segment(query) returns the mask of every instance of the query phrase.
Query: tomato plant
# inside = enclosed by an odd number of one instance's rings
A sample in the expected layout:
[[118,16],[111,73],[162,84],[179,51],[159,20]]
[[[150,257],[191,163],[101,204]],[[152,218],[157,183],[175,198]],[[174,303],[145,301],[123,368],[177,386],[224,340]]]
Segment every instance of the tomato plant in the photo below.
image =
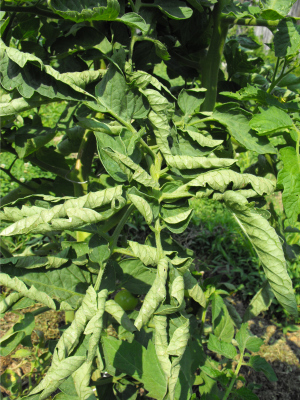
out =
[[117,293],[114,299],[116,303],[117,303],[121,306],[123,310],[127,311],[135,309],[138,303],[138,299],[131,294],[128,290],[124,289],[121,290],[121,291]]
[[[40,312],[50,309],[67,311],[70,323],[55,347],[51,366],[43,380],[27,395],[33,400],[44,400],[59,389],[57,396],[77,399],[116,398],[136,399],[141,397],[141,387],[148,397],[161,400],[258,398],[245,383],[240,389],[236,384],[241,366],[247,365],[265,374],[270,381],[277,380],[274,372],[264,359],[251,353],[258,351],[262,341],[249,332],[246,322],[270,306],[274,297],[290,315],[297,316],[297,304],[291,280],[286,269],[285,257],[293,258],[299,249],[298,244],[288,245],[285,233],[299,232],[300,197],[300,154],[299,76],[295,75],[300,47],[300,34],[297,19],[287,15],[295,0],[262,0],[257,4],[224,0],[135,0],[64,0],[1,2],[1,150],[13,156],[12,164],[1,168],[9,177],[14,162],[20,159],[41,170],[40,178],[13,180],[19,186],[2,198],[1,219],[1,284],[12,290],[0,305],[0,313],[38,303],[44,304]],[[194,265],[194,252],[180,245],[173,237],[186,231],[193,214],[193,199],[201,198],[222,202],[232,214],[255,250],[265,274],[260,288],[242,318],[226,299],[228,293],[213,279],[206,279]],[[267,65],[255,52],[261,45],[245,34],[231,35],[231,25],[268,27],[275,34],[270,48],[276,60],[275,65]],[[21,325],[17,323],[2,340],[3,354],[8,355],[21,343],[25,344],[34,322],[25,317]],[[148,234],[143,242],[124,237],[124,226],[134,212],[144,219]],[[124,293],[109,297],[121,287],[143,299],[140,309],[132,310],[118,301]],[[255,162],[245,171],[241,171],[239,155],[249,151],[255,154]],[[43,116],[43,109],[62,107],[62,112],[54,113],[51,127]],[[282,198],[284,212],[277,213],[270,200],[275,192]],[[10,243],[21,235],[30,236],[25,251]],[[211,352],[222,356],[218,362]],[[206,319],[210,313],[211,319],[209,328]],[[232,360],[238,365],[231,370]],[[185,290],[190,298],[185,301]]]

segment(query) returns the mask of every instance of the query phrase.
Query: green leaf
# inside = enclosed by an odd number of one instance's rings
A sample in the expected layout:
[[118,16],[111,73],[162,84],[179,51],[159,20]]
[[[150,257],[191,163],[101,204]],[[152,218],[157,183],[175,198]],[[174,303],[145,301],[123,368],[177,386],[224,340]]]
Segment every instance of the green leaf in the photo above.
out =
[[156,273],[154,269],[145,267],[143,263],[138,259],[124,259],[119,264],[122,270],[123,274],[121,280],[121,285],[125,288],[130,292],[134,294],[143,294],[149,290],[155,279]]
[[297,0],[262,0],[260,4],[264,7],[263,8],[261,12],[261,15],[264,19],[275,20],[281,19],[285,17],[289,12],[292,6]]
[[110,0],[106,1],[100,0],[92,0],[88,5],[82,0],[78,0],[74,1],[70,0],[49,0],[48,4],[53,11],[61,16],[66,19],[69,19],[76,22],[92,21],[97,20],[103,20],[110,21],[114,20],[118,17],[120,10],[120,6],[118,0]]
[[138,210],[143,216],[144,217],[147,224],[149,225],[152,223],[153,219],[153,215],[152,210],[149,204],[146,200],[139,196],[132,194],[128,194],[128,196],[129,200],[133,203]]
[[275,56],[278,57],[283,57],[295,55],[299,54],[300,46],[300,31],[295,21],[291,18],[285,18],[279,22],[274,38]]
[[177,0],[169,1],[171,0],[155,0],[155,1],[152,6],[158,7],[162,12],[172,19],[179,20],[186,19],[191,17],[193,13],[192,9],[188,7],[186,7],[184,2]]
[[240,174],[234,171],[230,170],[221,170],[211,171],[201,174],[196,178],[187,183],[186,185],[177,189],[174,193],[182,191],[183,188],[187,186],[190,187],[206,187],[208,184],[212,189],[220,191],[222,193],[226,190],[230,183],[233,183],[232,190],[240,189],[244,188],[248,185],[251,185],[257,194],[262,195],[265,193],[268,194],[272,194],[274,190],[274,183],[270,180],[249,174]]
[[189,270],[183,275],[184,279],[184,283],[185,289],[189,291],[188,292],[191,298],[197,302],[204,308],[206,307],[206,299],[202,289],[201,288],[197,281],[192,275]]
[[190,117],[194,112],[198,112],[199,110],[200,105],[204,102],[204,92],[207,90],[203,88],[195,88],[193,89],[183,89],[180,93],[178,97],[178,105],[185,116]]
[[165,257],[159,260],[157,267],[157,274],[153,284],[147,294],[143,302],[142,306],[136,319],[134,324],[139,331],[149,320],[155,311],[161,303],[166,297],[166,282],[168,271],[168,261]]
[[259,400],[258,396],[255,394],[248,388],[244,386],[234,391],[234,394],[238,396],[237,398],[243,400]]
[[224,167],[228,167],[234,164],[237,160],[230,159],[216,158],[210,157],[212,158],[202,157],[194,157],[186,155],[182,156],[179,155],[175,156],[170,156],[166,155],[165,158],[168,165],[180,169],[191,169],[202,168],[207,169]]
[[15,141],[15,148],[19,158],[24,158],[31,154],[52,140],[56,136],[56,131],[52,129],[48,128],[28,128],[24,126],[18,130]]
[[165,375],[168,380],[171,372],[171,363],[167,351],[168,345],[167,322],[167,317],[160,315],[154,315],[153,321],[155,328],[155,348],[156,354]]
[[172,104],[161,94],[156,90],[150,89],[141,89],[141,92],[146,96],[153,111],[157,113],[166,112],[172,107]]
[[105,311],[112,315],[117,321],[120,324],[128,331],[133,333],[136,329],[133,323],[129,318],[126,313],[120,305],[113,300],[108,300],[105,305]]
[[283,186],[283,193],[282,198],[285,211],[289,222],[292,226],[296,225],[297,220],[300,213],[300,163],[299,158],[296,153],[295,149],[291,147],[286,147],[279,150],[283,164],[283,168],[279,171],[278,178],[278,184]]
[[200,146],[205,147],[215,147],[223,143],[223,140],[215,140],[210,138],[199,132],[187,129],[186,129],[182,131],[186,132],[194,141],[196,141]]
[[[42,269],[37,272],[9,266],[3,265],[2,270],[3,275],[0,275],[1,283],[17,291],[27,297],[42,303],[53,309],[57,308],[52,299],[56,299],[61,302],[60,309],[72,310],[78,308],[78,305],[82,300],[90,282],[90,273],[80,268],[74,264],[60,269],[50,270],[46,271]],[[26,284],[30,287],[36,288],[38,292],[26,288]],[[70,275],[73,276],[71,280],[69,279]],[[5,274],[10,274],[11,278],[6,278],[10,276]]]
[[124,14],[121,18],[117,18],[116,21],[121,22],[125,24],[131,28],[139,29],[143,32],[147,32],[148,29],[145,21],[141,16],[136,13],[132,12],[131,12]]
[[153,130],[156,138],[156,142],[159,148],[164,155],[172,155],[169,146],[168,141],[168,137],[170,133],[170,127],[168,121],[167,116],[161,113],[155,113],[154,111],[150,111],[148,118],[150,122],[153,126],[154,128]]
[[262,287],[256,294],[252,299],[247,308],[243,317],[243,322],[246,322],[254,317],[258,316],[261,312],[268,310],[271,304],[274,297],[274,294],[272,290],[268,281],[265,281]]
[[258,213],[248,204],[246,199],[241,195],[228,190],[224,196],[225,204],[233,214],[235,218],[253,246],[263,266],[264,272],[277,299],[282,306],[292,315],[297,315],[297,305],[291,281],[286,269],[286,264],[281,244],[279,239],[275,231],[270,225],[267,220]]
[[[31,299],[46,305],[50,308],[56,310],[56,306],[54,301],[45,293],[36,289],[33,285],[28,289],[26,285],[19,279],[15,275],[12,279],[8,274],[1,272],[0,275],[0,280],[1,284],[19,292],[22,296],[27,297]],[[11,268],[8,269],[11,271]]]
[[235,338],[239,346],[240,352],[242,353],[244,352],[246,348],[251,351],[254,352],[258,352],[260,348],[263,343],[263,340],[252,334],[248,329],[248,324],[244,322],[241,326],[241,327],[237,333]]
[[265,135],[269,134],[289,128],[293,126],[293,122],[289,116],[286,112],[275,107],[271,107],[266,110],[261,110],[261,113],[254,115],[250,122],[251,128],[257,131],[259,135]]
[[[113,338],[112,336],[102,338],[104,349],[105,359],[114,367],[141,382],[145,384],[145,389],[149,391],[148,395],[155,398],[158,400],[163,400],[166,393],[167,385],[166,379],[156,355],[155,348],[151,340],[150,342],[149,340],[147,349],[135,340],[131,343]],[[142,367],[147,364],[147,369]]]
[[[116,187],[97,192],[92,192],[76,199],[68,200],[63,204],[55,206],[48,210],[41,208],[40,212],[34,215],[31,215],[16,222],[3,230],[0,235],[3,236],[9,236],[17,234],[34,233],[43,233],[55,230],[71,229],[87,223],[98,222],[111,216],[115,211],[112,210],[108,212],[98,213],[92,210],[87,210],[90,208],[92,209],[102,207],[110,203],[122,194],[122,186],[116,186]],[[25,213],[26,209],[21,208],[21,212]],[[9,209],[3,211],[7,214]]]
[[212,314],[213,330],[216,337],[221,340],[225,342],[230,343],[234,335],[234,325],[232,320],[229,315],[228,311],[221,296],[214,293],[212,303]]
[[22,331],[18,331],[10,334],[9,336],[3,337],[0,340],[1,347],[0,350],[0,355],[4,357],[8,355],[19,345],[26,334]]
[[208,344],[208,349],[218,354],[220,354],[229,359],[232,360],[237,356],[237,352],[235,348],[232,344],[218,339],[215,335],[211,334],[210,333]]
[[23,297],[20,293],[16,292],[12,292],[1,300],[0,305],[0,315],[3,314],[9,309]]
[[98,101],[102,107],[102,112],[106,112],[110,114],[122,123],[129,124],[133,118],[136,119],[143,119],[148,113],[149,106],[145,97],[140,94],[137,89],[131,89],[124,77],[116,67],[113,64],[99,84],[98,83],[95,89],[95,93]]
[[277,381],[277,377],[273,369],[269,363],[263,358],[258,355],[254,356],[251,356],[248,365],[252,367],[256,372],[263,372],[270,382],[275,382]]
[[236,103],[230,103],[216,107],[216,108],[213,114],[210,118],[213,120],[217,121],[226,127],[231,136],[239,143],[247,149],[257,152],[259,154],[267,154],[265,153],[275,154],[276,152],[275,148],[270,144],[267,138],[262,138],[258,136],[255,132],[251,132],[251,128],[249,124],[251,114],[238,107]]
[[146,245],[142,245],[136,242],[131,241],[127,241],[134,255],[138,258],[146,265],[150,265],[154,266],[158,264],[157,255],[157,251],[155,247],[150,246]]
[[78,395],[78,397],[82,400],[95,400],[97,399],[95,395],[93,390],[90,385],[90,380],[92,372],[93,367],[92,365],[92,361],[87,361],[81,365],[72,375],[72,376],[74,380],[76,391]]

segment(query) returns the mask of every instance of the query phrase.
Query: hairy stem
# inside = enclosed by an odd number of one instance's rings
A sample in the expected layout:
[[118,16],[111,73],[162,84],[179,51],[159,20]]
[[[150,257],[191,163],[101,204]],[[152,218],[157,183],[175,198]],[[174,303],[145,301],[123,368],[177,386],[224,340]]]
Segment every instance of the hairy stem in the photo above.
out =
[[240,355],[240,358],[238,364],[234,373],[234,376],[231,381],[227,389],[223,398],[223,400],[227,400],[227,399],[231,392],[234,384],[236,380],[241,367],[243,363],[244,352],[243,351]]
[[212,37],[209,49],[206,57],[203,63],[202,72],[202,83],[203,87],[207,89],[205,99],[201,107],[201,111],[213,111],[215,105],[217,93],[218,75],[222,56],[226,38],[228,30],[228,24],[222,20],[221,15],[221,11],[224,5],[224,0],[220,0],[215,6],[213,12],[213,20],[214,24]]

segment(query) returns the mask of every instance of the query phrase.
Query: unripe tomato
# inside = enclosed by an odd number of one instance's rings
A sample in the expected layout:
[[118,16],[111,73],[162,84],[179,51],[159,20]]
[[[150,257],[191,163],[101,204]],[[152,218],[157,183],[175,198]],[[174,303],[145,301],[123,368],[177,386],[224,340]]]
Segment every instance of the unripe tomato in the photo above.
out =
[[128,290],[124,289],[121,290],[121,291],[117,293],[114,299],[116,303],[117,303],[122,307],[124,311],[132,310],[136,307],[138,303],[138,299],[131,294]]

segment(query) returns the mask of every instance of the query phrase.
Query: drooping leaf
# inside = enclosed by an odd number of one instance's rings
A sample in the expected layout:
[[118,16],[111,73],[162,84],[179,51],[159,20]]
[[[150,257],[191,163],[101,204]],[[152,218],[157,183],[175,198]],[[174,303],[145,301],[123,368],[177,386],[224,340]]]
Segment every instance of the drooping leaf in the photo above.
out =
[[[89,209],[99,208],[108,204],[116,198],[121,196],[122,190],[122,186],[116,186],[116,187],[97,192],[91,192],[88,194],[77,199],[67,200],[64,204],[55,206],[48,210],[44,209],[38,214],[23,218],[6,228],[1,232],[1,236],[9,236],[17,234],[31,233],[38,232],[42,233],[54,230],[59,230],[77,227],[86,223],[98,222],[112,215],[115,212],[109,213],[111,212],[101,214]],[[80,215],[80,208],[86,209]],[[4,209],[4,213],[8,214],[9,210]],[[90,215],[86,212],[89,211]]]
[[300,214],[300,166],[299,157],[297,157],[295,149],[291,147],[285,147],[280,150],[280,154],[283,162],[283,168],[279,171],[278,178],[278,184],[283,186],[283,193],[282,198],[285,211],[290,224],[293,226],[296,222],[299,214]]
[[134,324],[139,331],[149,320],[155,311],[161,303],[165,298],[166,294],[166,282],[168,270],[168,261],[165,257],[159,260],[157,267],[157,274],[154,282],[147,294],[137,317]]
[[268,281],[265,281],[262,287],[256,294],[252,299],[247,308],[243,317],[243,322],[245,322],[257,316],[262,312],[268,310],[271,304],[274,297],[274,294],[272,290]]
[[286,263],[281,244],[275,230],[271,227],[266,219],[254,210],[244,197],[231,191],[227,191],[224,196],[225,203],[232,213],[246,235],[249,239],[257,254],[263,266],[265,274],[274,293],[280,304],[291,314],[297,315],[297,308],[295,296],[293,290],[292,283],[286,269]]
[[125,288],[130,292],[134,294],[143,294],[149,290],[155,279],[156,274],[154,268],[148,268],[144,266],[140,259],[124,259],[119,264],[122,270],[123,274],[121,280],[121,285]]
[[150,225],[152,222],[153,218],[153,214],[151,208],[151,207],[147,201],[141,197],[133,194],[128,194],[128,197],[130,200],[144,217],[147,224]]
[[193,89],[187,89],[189,90],[183,89],[180,93],[178,99],[178,105],[185,116],[190,117],[195,111],[199,111],[199,106],[203,103],[204,99],[204,92],[207,90],[203,88],[195,88]]
[[136,329],[132,322],[129,318],[126,313],[120,305],[113,300],[108,300],[105,305],[105,311],[112,315],[118,322],[120,324],[127,330],[130,332],[134,332]]
[[167,316],[155,315],[153,319],[154,324],[155,328],[155,348],[156,354],[164,373],[165,373],[167,379],[169,378],[171,371],[171,363],[167,351],[168,345],[167,322]]
[[221,296],[217,294],[214,294],[212,304],[212,314],[213,328],[214,334],[218,339],[228,343],[230,343],[233,337],[234,333],[234,325],[229,314],[227,309]]
[[180,169],[192,169],[201,168],[208,169],[215,168],[228,167],[234,164],[237,160],[230,159],[212,158],[202,157],[182,156],[179,155],[175,156],[170,156],[166,155],[165,157],[167,164],[171,166]]
[[277,377],[273,369],[269,363],[263,358],[258,355],[254,356],[251,356],[249,361],[249,365],[257,372],[263,372],[271,383],[277,381]]

